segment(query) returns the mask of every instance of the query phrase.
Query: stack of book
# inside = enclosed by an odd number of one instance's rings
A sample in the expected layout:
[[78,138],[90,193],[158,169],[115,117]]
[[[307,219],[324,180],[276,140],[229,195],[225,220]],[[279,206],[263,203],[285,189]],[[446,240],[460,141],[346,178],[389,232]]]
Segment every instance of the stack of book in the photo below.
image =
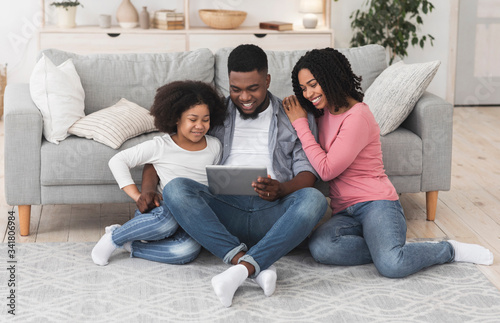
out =
[[153,21],[153,28],[168,30],[184,29],[185,25],[184,13],[178,13],[173,10],[159,10],[154,12]]

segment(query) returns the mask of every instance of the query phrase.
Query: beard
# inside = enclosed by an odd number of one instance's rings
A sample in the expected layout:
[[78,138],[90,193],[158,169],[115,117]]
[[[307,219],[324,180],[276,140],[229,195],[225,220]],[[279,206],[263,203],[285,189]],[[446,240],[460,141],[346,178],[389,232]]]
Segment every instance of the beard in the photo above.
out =
[[266,99],[251,113],[249,114],[244,112],[244,110],[239,106],[235,104],[236,107],[240,114],[241,118],[245,120],[252,119],[256,119],[260,113],[266,109],[269,105],[269,99],[268,95],[266,95]]

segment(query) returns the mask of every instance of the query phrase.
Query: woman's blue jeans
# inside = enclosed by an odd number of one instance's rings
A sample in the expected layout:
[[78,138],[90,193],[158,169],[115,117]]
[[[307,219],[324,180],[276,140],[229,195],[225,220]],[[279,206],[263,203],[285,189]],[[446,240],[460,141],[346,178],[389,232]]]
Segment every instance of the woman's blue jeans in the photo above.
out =
[[408,276],[424,268],[453,261],[454,257],[454,249],[448,242],[430,243],[406,243],[406,222],[401,205],[399,201],[380,200],[358,203],[336,214],[328,221],[317,229],[312,235],[309,242],[309,248],[314,259],[320,263],[346,266],[367,264],[373,262],[379,273],[386,277],[397,278]]
[[201,250],[201,246],[182,229],[165,206],[163,200],[160,206],[155,208],[148,213],[141,213],[137,210],[134,217],[122,226],[114,230],[112,234],[112,239],[116,246],[121,246],[128,241],[132,241],[132,251],[131,256],[164,263],[175,264],[183,264],[193,261],[198,255]]
[[229,264],[235,255],[241,251],[247,252],[239,261],[246,261],[255,267],[254,277],[290,251],[304,240],[325,213],[327,206],[326,200],[322,193],[313,188],[303,188],[280,199],[272,202],[264,200],[257,196],[225,195],[215,195],[210,192],[207,186],[189,179],[177,178],[168,183],[164,189],[164,201],[181,227],[205,248]]

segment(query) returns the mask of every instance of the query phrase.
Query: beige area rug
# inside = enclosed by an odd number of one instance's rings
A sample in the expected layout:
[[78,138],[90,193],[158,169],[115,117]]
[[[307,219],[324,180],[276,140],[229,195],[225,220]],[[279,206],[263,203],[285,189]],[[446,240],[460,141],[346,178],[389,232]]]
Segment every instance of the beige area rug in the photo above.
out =
[[[3,268],[0,272],[0,322],[253,322],[483,322],[500,322],[500,293],[473,264],[456,263],[430,268],[404,279],[388,279],[380,276],[373,265],[350,267],[337,267],[317,264],[307,251],[296,250],[277,262],[278,282],[275,294],[268,298],[256,284],[248,281],[236,292],[231,308],[223,307],[213,292],[210,282],[211,278],[229,267],[204,250],[193,263],[181,266],[162,264],[129,257],[122,250],[114,254],[109,265],[104,267],[95,266],[89,256],[94,243],[44,243],[40,244],[16,244],[15,263],[8,263],[8,246],[2,243],[0,250]],[[10,293],[9,282],[15,282],[15,316],[9,314]],[[14,274],[6,268],[15,264]]]

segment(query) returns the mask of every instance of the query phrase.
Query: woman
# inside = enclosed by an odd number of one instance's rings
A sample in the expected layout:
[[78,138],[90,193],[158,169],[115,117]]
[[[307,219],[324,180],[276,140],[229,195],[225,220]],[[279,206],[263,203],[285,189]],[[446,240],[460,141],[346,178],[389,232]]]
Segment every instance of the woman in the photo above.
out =
[[[384,276],[394,278],[407,276],[429,266],[455,261],[463,261],[486,265],[493,264],[493,254],[487,249],[479,245],[467,244],[451,240],[437,243],[406,243],[406,221],[395,189],[385,173],[382,157],[379,127],[367,105],[362,102],[361,78],[354,74],[346,57],[332,47],[308,52],[299,59],[292,72],[292,82],[295,95],[284,99],[285,110],[299,137],[308,158],[315,169],[324,181],[329,181],[333,217],[313,233],[309,242],[310,251],[316,261],[326,264],[339,265],[359,265],[373,262],[379,272]],[[315,141],[307,123],[306,110],[317,116],[319,143]]]

